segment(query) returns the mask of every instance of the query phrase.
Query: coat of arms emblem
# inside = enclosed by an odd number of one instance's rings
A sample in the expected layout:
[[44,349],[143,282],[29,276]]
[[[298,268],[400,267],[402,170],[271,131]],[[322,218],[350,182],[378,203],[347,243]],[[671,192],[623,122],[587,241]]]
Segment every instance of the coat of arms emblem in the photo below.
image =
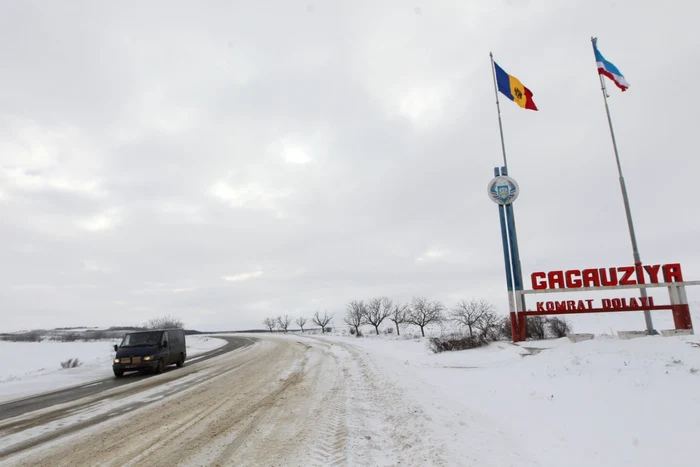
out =
[[519,188],[516,182],[511,177],[505,176],[497,176],[489,184],[489,194],[491,199],[498,204],[504,205],[512,203],[517,197],[519,193]]

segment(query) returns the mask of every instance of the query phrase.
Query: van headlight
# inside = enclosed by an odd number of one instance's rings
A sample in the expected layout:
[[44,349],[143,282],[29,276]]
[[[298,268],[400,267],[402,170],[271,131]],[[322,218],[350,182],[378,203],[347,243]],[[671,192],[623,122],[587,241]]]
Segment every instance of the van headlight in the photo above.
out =
[[153,357],[151,356],[146,356],[142,359],[145,361],[149,361],[152,360]]
[[118,363],[116,364],[120,363],[120,359],[119,358],[115,358],[114,361],[114,363]]

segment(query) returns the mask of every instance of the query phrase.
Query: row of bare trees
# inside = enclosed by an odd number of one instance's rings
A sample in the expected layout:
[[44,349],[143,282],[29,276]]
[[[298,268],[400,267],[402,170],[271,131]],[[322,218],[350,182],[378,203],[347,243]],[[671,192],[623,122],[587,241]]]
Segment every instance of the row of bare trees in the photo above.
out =
[[425,329],[429,324],[450,321],[462,327],[472,336],[476,332],[484,336],[488,333],[495,333],[503,318],[496,313],[494,305],[484,300],[462,300],[449,310],[439,301],[431,301],[424,297],[416,297],[409,303],[404,304],[393,301],[386,297],[377,297],[367,301],[357,300],[347,303],[344,321],[357,335],[360,331],[360,327],[364,325],[372,325],[379,335],[379,326],[386,320],[393,322],[398,335],[400,335],[400,324],[407,324],[414,325],[420,328],[422,337],[425,337]]
[[395,303],[387,297],[376,297],[365,302],[356,300],[348,303],[344,322],[359,334],[359,327],[365,325],[371,325],[375,328],[376,334],[379,334],[379,326],[387,319],[394,323],[398,335],[400,335],[400,325],[405,323],[418,326],[421,330],[421,334],[425,337],[425,327],[432,323],[444,321],[444,305],[438,301],[431,301],[424,297],[417,297],[409,304]]
[[[304,332],[304,327],[308,321],[306,317],[300,316],[293,320],[287,313],[274,318],[270,317],[263,319],[263,323],[272,333],[276,329],[281,332],[287,333],[292,322],[293,321],[298,325],[302,333]],[[312,322],[321,328],[323,333],[325,333],[328,326],[333,318],[333,314],[329,315],[326,311],[322,316],[317,310],[312,318]]]
[[[346,306],[346,313],[342,320],[350,327],[353,334],[360,335],[360,327],[370,325],[375,329],[376,335],[380,334],[379,329],[382,323],[388,321],[393,322],[397,335],[400,335],[400,325],[405,324],[417,326],[421,330],[421,334],[424,338],[427,325],[451,322],[464,330],[467,336],[485,342],[511,337],[510,318],[497,313],[494,305],[487,301],[478,299],[461,300],[448,310],[440,301],[433,301],[423,297],[414,297],[410,303],[395,302],[387,297],[381,296],[366,301],[360,300],[350,301]],[[565,320],[557,318],[543,319],[535,317],[528,319],[528,337],[544,339],[546,331],[554,337],[565,337],[571,330],[570,324]],[[293,321],[303,331],[308,320],[303,315],[294,319],[287,314],[272,318],[265,318],[263,322],[270,332],[278,331],[287,333]],[[316,311],[311,321],[325,333],[334,315]]]

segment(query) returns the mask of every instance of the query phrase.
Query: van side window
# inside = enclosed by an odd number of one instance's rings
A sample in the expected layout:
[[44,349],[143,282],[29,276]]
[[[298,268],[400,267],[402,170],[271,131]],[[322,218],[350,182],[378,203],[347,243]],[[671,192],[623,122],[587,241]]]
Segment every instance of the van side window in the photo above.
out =
[[180,337],[180,333],[176,331],[169,335],[171,344],[175,345],[179,345],[181,342]]
[[162,342],[165,343],[169,341],[168,337],[168,333],[166,332],[164,332],[163,335]]

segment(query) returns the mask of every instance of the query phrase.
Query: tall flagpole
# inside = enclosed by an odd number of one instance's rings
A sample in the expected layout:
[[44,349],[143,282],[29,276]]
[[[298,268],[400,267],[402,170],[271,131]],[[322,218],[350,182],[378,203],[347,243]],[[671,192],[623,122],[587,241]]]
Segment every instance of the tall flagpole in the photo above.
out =
[[[629,233],[632,245],[636,274],[639,283],[642,283],[642,265],[638,248],[637,243],[626,186],[622,172],[620,160],[611,118],[608,102],[608,96],[603,75],[599,73],[600,82],[612,141],[618,171],[619,179],[626,215]],[[656,334],[653,325],[650,310],[644,310],[644,314],[648,335]],[[646,303],[647,293],[646,287],[640,287],[640,293],[644,303]],[[595,55],[595,42],[597,38],[591,36],[591,40]]]
[[[517,302],[515,291],[522,290],[522,272],[517,241],[517,234],[515,226],[515,218],[513,206],[510,204],[504,207],[508,226],[507,228],[510,246],[510,258],[512,262],[512,284],[509,283],[509,302],[510,312],[513,313],[522,309],[524,312],[524,306]],[[490,51],[490,56],[492,73],[497,110],[501,143],[503,160],[503,164],[502,175],[508,175],[507,159],[504,138],[497,83],[493,55]]]

